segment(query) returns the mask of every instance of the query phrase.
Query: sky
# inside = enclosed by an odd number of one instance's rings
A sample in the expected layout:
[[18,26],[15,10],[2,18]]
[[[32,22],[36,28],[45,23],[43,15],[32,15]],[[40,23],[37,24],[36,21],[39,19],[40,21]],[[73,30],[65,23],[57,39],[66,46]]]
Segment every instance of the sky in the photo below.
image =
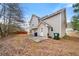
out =
[[25,16],[25,21],[28,20],[30,20],[33,13],[34,14],[40,17],[41,17],[54,13],[54,12],[63,8],[66,8],[66,14],[67,22],[70,22],[73,15],[74,15],[73,8],[72,7],[73,3],[22,3],[20,4],[22,11],[23,9],[24,18]]

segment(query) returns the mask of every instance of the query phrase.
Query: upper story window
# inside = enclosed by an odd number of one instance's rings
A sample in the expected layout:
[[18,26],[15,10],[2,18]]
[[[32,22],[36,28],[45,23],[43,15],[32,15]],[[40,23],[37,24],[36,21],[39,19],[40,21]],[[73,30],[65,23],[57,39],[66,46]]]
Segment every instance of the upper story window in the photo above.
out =
[[34,26],[34,24],[31,25]]

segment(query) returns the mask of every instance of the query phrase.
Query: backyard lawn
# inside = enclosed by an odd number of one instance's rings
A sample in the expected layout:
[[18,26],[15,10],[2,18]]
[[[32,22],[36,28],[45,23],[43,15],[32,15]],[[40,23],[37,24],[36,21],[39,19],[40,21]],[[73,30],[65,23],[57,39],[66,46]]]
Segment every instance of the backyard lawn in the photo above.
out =
[[75,33],[73,32],[69,34],[70,36],[71,37],[67,36],[69,37],[65,37],[59,40],[49,39],[44,40],[39,42],[36,42],[28,38],[26,34],[22,34],[16,35],[2,39],[0,39],[0,55],[9,56],[17,56],[15,55],[22,56],[63,56],[61,55],[66,56],[73,56],[71,55],[79,56],[79,33]]

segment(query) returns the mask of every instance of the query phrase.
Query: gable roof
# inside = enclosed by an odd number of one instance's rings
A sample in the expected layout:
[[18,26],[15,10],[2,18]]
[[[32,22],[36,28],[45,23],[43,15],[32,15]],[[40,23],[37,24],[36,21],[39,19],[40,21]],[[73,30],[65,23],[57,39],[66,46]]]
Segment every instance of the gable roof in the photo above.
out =
[[38,21],[42,21],[49,18],[61,13],[62,12],[66,12],[66,8],[62,8],[64,9],[61,9],[51,14],[45,16],[41,18],[33,14],[30,21],[31,22],[33,16],[37,17],[38,19]]
[[[41,18],[35,15],[32,15],[31,20],[30,20],[31,23],[31,21],[33,16],[37,17],[39,22],[38,25],[39,26],[39,24],[43,23],[46,24],[50,26],[50,25],[42,21],[45,20],[58,14],[59,14],[63,12],[65,13],[66,16],[66,8],[61,9],[51,14],[47,15]],[[66,20],[66,17],[65,17],[65,20]],[[65,22],[66,22],[66,21]]]
[[66,12],[66,8],[62,8],[64,9],[61,9],[49,15],[47,15],[41,18],[41,20],[44,20],[54,16],[63,12]]
[[34,16],[38,18],[38,21],[40,21],[40,17],[37,16],[33,14],[31,17],[30,24],[32,20],[32,16],[33,18]]
[[52,27],[52,26],[42,20],[45,20],[56,15],[61,13],[64,12],[65,18],[65,24],[67,28],[66,17],[66,9],[64,8],[65,9],[60,9],[60,10],[49,15],[47,15],[41,18],[40,22],[38,26],[40,26],[40,24],[45,24],[51,27]]
[[50,27],[53,27],[47,23],[43,21],[40,21],[38,25],[38,27],[42,24],[46,25]]

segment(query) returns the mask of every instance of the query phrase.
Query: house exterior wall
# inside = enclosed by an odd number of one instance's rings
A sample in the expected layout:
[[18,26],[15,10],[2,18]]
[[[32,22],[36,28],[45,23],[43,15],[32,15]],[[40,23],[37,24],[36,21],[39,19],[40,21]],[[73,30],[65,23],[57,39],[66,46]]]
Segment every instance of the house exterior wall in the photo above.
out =
[[31,33],[34,37],[34,33],[38,32],[37,31],[37,29],[33,29],[32,28]]
[[[49,29],[46,25],[46,24],[42,23],[39,25],[39,23],[38,23],[39,21],[38,21],[38,17],[35,16],[32,16],[32,18],[30,23],[30,30],[33,30],[31,32],[33,36],[35,32],[37,32],[38,36],[44,36],[44,37],[47,37],[47,35],[49,33],[49,36],[51,36],[52,38],[54,38],[54,33],[59,33],[59,37],[62,38],[63,36],[65,36],[66,33],[66,15],[65,15],[65,11],[60,12],[50,17],[47,18],[41,22],[44,22],[50,25],[50,26],[53,27],[53,31],[51,31],[51,29]],[[39,26],[38,25],[39,25]]]
[[50,32],[50,36],[53,36],[52,33],[59,33],[59,34],[61,38],[61,14],[58,14],[45,20],[43,21],[45,22],[52,26],[53,28],[53,32]]
[[33,36],[36,31],[36,29],[38,25],[38,17],[37,17],[33,15],[30,22],[30,29],[29,27],[30,31],[30,35],[31,33]]
[[[40,36],[47,37],[48,29],[46,26],[47,25],[41,24],[38,28],[38,36]],[[42,36],[42,34],[43,34],[43,35]]]
[[37,28],[38,24],[38,18],[36,16],[32,16],[32,19],[30,23],[30,29]]
[[66,18],[65,14],[66,16],[65,12],[62,12],[61,15],[61,37],[65,36],[66,34]]
[[31,33],[34,37],[34,30],[31,30]]
[[59,33],[60,36],[58,37],[63,38],[61,37],[65,36],[66,32],[66,21],[65,12],[61,12],[63,13],[60,13],[56,15],[45,20],[43,21],[45,22],[52,26],[53,27],[53,31],[50,30],[49,33],[51,37],[54,37],[53,33],[54,34],[55,33]]
[[53,36],[54,31],[51,31],[51,27],[49,30],[49,36],[53,38],[54,38],[54,34]]

